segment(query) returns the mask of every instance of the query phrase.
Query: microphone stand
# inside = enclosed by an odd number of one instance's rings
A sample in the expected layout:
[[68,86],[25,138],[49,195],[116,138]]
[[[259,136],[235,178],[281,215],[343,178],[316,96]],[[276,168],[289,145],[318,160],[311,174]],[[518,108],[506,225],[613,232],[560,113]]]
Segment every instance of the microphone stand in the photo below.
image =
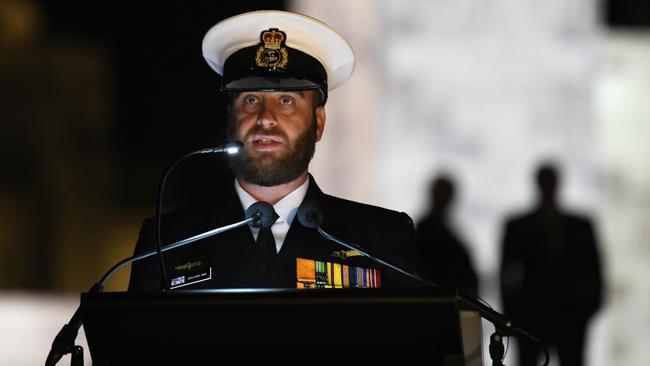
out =
[[158,193],[158,197],[155,216],[156,220],[155,242],[155,246],[161,273],[160,284],[161,291],[166,291],[167,287],[168,279],[164,257],[162,254],[161,222],[163,199],[163,195],[167,179],[174,168],[181,162],[187,158],[199,154],[226,153],[230,155],[238,154],[243,145],[241,142],[231,142],[223,146],[211,148],[202,149],[188,153],[174,161],[165,171],[160,182]]
[[[540,339],[520,328],[515,326],[512,322],[499,313],[487,306],[473,299],[468,298],[457,292],[456,299],[459,303],[472,310],[478,312],[480,316],[494,324],[495,328],[495,332],[491,335],[489,348],[493,366],[503,366],[504,350],[503,341],[503,337],[512,335],[525,337],[532,340],[540,345],[545,354],[545,361],[544,366],[548,365],[550,361],[550,356],[547,348]],[[303,226],[314,229],[325,238],[341,245],[349,249],[355,250],[359,252],[364,256],[376,262],[392,269],[430,287],[438,288],[442,287],[431,281],[426,280],[413,273],[385,261],[370,254],[359,245],[345,242],[328,233],[321,227],[322,217],[317,203],[309,201],[305,201],[300,207],[297,215],[300,222]]]
[[490,338],[489,353],[491,357],[492,361],[492,366],[504,366],[502,361],[504,357],[505,353],[503,343],[503,337],[497,329],[495,329],[495,333],[492,334]]
[[545,355],[545,361],[543,365],[546,366],[550,363],[550,355],[547,347],[539,338],[516,326],[509,320],[499,313],[487,306],[473,299],[468,298],[461,294],[456,294],[457,301],[472,310],[478,312],[481,317],[491,322],[495,327],[495,331],[490,338],[489,352],[493,362],[493,366],[503,366],[502,362],[504,355],[503,337],[511,336],[512,335],[527,338],[540,345]]
[[[321,235],[327,239],[335,242],[349,249],[358,251],[360,253],[364,256],[369,258],[374,261],[390,268],[411,278],[428,285],[432,285],[431,283],[427,283],[427,281],[416,275],[381,259],[371,255],[358,245],[350,243],[347,243],[331,235],[323,230],[319,224],[316,229]],[[434,287],[439,287],[438,285],[434,285]]]
[[[464,297],[464,295],[457,293],[456,298],[458,302],[479,313],[481,317],[491,322],[495,325],[495,332],[491,335],[490,340],[489,351],[493,366],[504,366],[503,361],[505,353],[503,342],[503,337],[512,335],[523,336],[541,345],[545,355],[545,361],[544,366],[548,365],[550,361],[550,356],[547,348],[540,339],[522,329],[513,325],[512,322],[504,318],[504,316],[485,305],[472,299]],[[431,287],[440,288],[438,284],[426,280],[414,274],[381,259],[371,255],[358,245],[345,242],[331,235],[322,229],[321,225],[317,225],[316,229],[322,236],[343,246],[349,249],[355,250],[370,259]]]
[[[81,313],[81,306],[79,306],[68,323],[64,325],[53,341],[52,346],[45,363],[46,366],[53,366],[66,354],[71,354],[71,366],[83,366],[83,347],[74,344],[80,328],[82,324]],[[263,220],[258,213],[254,213],[251,217],[236,223],[211,230],[167,245],[160,248],[161,252],[168,251],[217,234],[242,226]],[[106,281],[111,277],[113,273],[125,265],[158,254],[158,249],[154,249],[146,252],[142,254],[129,257],[117,263],[103,275],[101,279],[89,289],[88,293],[97,293],[102,292]]]
[[[167,280],[166,268],[162,252],[169,250],[248,224],[255,226],[266,224],[264,214],[268,215],[268,208],[253,204],[246,212],[246,219],[237,223],[218,228],[165,246],[161,246],[161,219],[163,195],[165,183],[172,170],[182,161],[191,156],[199,154],[224,153],[231,155],[238,154],[244,144],[236,141],[219,147],[208,148],[194,151],[183,156],[171,164],[165,172],[160,184],[156,209],[155,249],[144,253],[127,258],[119,262],[106,272],[99,281],[91,287],[88,293],[95,293],[103,291],[104,284],[113,273],[125,265],[157,254],[161,272],[161,289],[165,292]],[[71,366],[83,366],[83,347],[74,344],[82,323],[81,318],[81,306],[79,306],[68,323],[64,325],[53,341],[52,346],[46,360],[46,366],[54,365],[66,354],[72,354]],[[270,212],[274,212],[271,207]]]

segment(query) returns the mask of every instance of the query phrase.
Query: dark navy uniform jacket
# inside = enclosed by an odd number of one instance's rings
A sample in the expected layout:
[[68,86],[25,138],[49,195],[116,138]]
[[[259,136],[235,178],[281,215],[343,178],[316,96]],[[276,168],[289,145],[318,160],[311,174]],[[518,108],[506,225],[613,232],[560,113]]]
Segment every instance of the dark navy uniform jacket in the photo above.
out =
[[[309,229],[301,225],[296,217],[293,221],[280,251],[272,263],[267,262],[257,247],[249,226],[243,226],[164,253],[169,280],[184,289],[249,288],[296,288],[296,258],[304,258],[369,268],[380,269],[382,287],[397,287],[418,285],[413,280],[386,267],[379,265],[367,258],[358,256],[341,259],[332,255],[345,248],[320,236],[314,229]],[[310,175],[310,183],[305,199],[314,200],[320,204],[324,217],[323,228],[329,233],[344,241],[359,245],[375,256],[411,271],[418,268],[415,258],[415,231],[412,221],[407,214],[338,198],[323,193]],[[226,225],[243,220],[246,216],[233,186],[224,195],[220,201],[207,204],[201,207],[175,211],[162,216],[162,241],[164,245]],[[158,259],[153,256],[132,264],[129,291],[143,292],[160,290],[160,272]],[[144,221],[135,250],[136,255],[155,248],[155,220],[150,218]],[[184,279],[188,285],[181,284],[180,278]]]

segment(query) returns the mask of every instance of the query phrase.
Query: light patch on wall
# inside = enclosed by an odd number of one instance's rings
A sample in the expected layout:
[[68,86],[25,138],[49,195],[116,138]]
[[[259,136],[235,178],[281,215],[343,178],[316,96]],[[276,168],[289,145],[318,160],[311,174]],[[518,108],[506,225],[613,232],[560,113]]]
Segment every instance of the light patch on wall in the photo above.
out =
[[650,252],[650,166],[647,161],[650,156],[650,85],[650,32],[617,31],[608,33],[603,39],[602,60],[597,87],[597,109],[601,146],[601,159],[605,165],[607,187],[605,208],[602,222],[609,278],[611,327],[608,331],[612,340],[611,347],[616,365],[648,365],[650,361],[647,351],[650,347],[650,340],[645,331],[650,322],[650,315],[647,311],[650,301],[650,270],[648,264]]
[[[535,200],[531,177],[542,159],[551,159],[559,164],[563,174],[562,201],[568,206],[597,217],[601,214],[603,165],[600,160],[598,130],[594,110],[594,87],[597,77],[598,42],[597,5],[595,0],[564,1],[500,0],[487,2],[476,0],[415,0],[411,1],[384,0],[380,1],[295,1],[293,9],[318,18],[330,24],[348,38],[357,52],[356,75],[365,70],[362,78],[353,77],[345,87],[332,93],[332,103],[328,104],[329,129],[339,129],[322,142],[312,169],[320,185],[330,193],[407,212],[416,220],[424,213],[427,188],[432,176],[442,171],[451,173],[459,183],[456,223],[459,232],[468,242],[481,277],[484,295],[498,308],[497,273],[501,227],[506,216],[530,207]],[[354,108],[354,120],[349,112],[341,112],[340,108]]]

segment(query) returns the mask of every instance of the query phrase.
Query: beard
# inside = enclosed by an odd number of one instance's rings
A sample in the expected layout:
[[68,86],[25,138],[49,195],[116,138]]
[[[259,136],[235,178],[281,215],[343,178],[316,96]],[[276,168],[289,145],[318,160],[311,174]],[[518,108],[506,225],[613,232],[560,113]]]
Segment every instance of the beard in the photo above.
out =
[[[285,133],[276,127],[265,129],[261,126],[257,125],[241,139],[246,142],[251,134],[266,134],[278,136],[287,142],[288,151],[283,152],[279,156],[263,153],[255,157],[245,144],[238,154],[229,159],[229,165],[235,176],[239,179],[256,185],[268,187],[279,185],[293,181],[306,171],[315,151],[317,128],[316,117],[314,113],[310,126],[293,141],[289,141]],[[229,118],[227,133],[228,141],[234,141],[238,139],[235,133],[233,119]]]

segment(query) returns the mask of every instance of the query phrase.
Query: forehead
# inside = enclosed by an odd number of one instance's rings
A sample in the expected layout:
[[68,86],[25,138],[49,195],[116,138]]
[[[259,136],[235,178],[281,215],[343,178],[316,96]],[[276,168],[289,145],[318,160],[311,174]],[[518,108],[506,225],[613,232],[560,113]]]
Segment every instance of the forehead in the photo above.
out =
[[313,96],[313,90],[306,90],[284,91],[270,91],[254,90],[249,91],[243,91],[239,92],[231,93],[231,97],[235,99],[243,96],[252,94],[271,97],[276,96],[288,95],[300,97],[306,99]]

